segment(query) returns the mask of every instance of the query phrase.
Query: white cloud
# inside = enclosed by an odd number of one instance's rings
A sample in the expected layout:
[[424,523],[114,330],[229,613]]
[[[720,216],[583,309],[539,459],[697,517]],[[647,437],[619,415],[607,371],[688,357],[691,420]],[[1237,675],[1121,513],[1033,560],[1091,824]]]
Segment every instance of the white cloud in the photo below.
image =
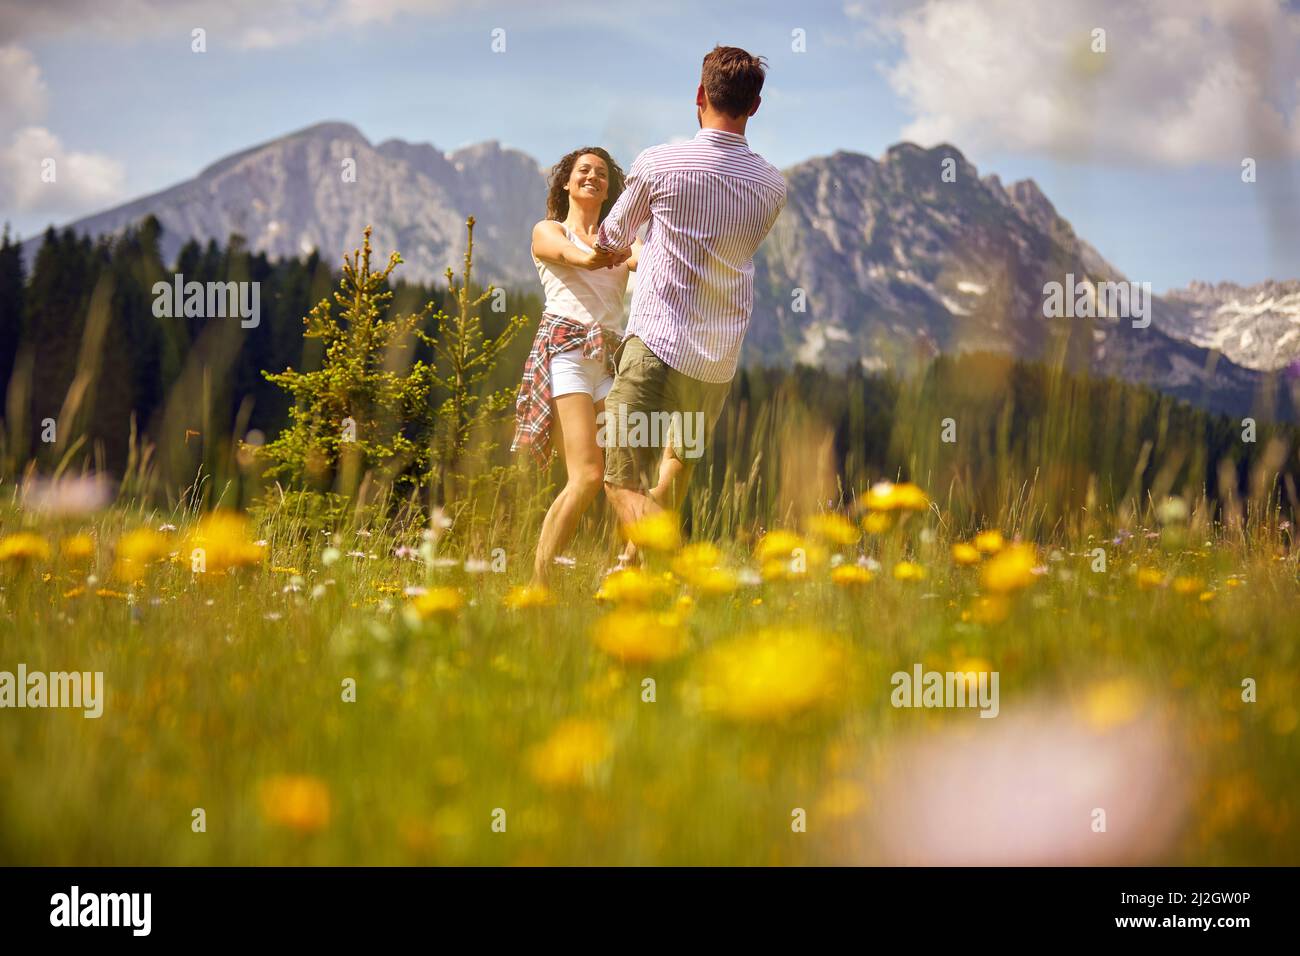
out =
[[[1173,165],[1300,156],[1300,9],[1273,0],[969,0],[927,0],[877,21],[895,37],[901,58],[885,74],[914,117],[901,134],[926,146],[945,140],[967,150],[1046,154],[1061,158],[1119,160]],[[1105,29],[1106,53],[1092,52],[1093,29]],[[861,20],[869,11],[860,5],[845,10]]]
[[[0,88],[5,90],[4,106],[0,113],[0,204],[6,212],[34,212],[56,216],[81,214],[120,198],[125,180],[122,164],[101,154],[68,149],[52,131],[40,124],[46,109],[46,87],[40,70],[29,50],[10,44],[0,48]],[[49,160],[53,160],[53,182],[45,172]]]
[[47,90],[38,65],[29,51],[19,46],[9,45],[0,47],[0,89],[4,89],[4,96],[0,104],[0,135],[7,135],[20,126],[38,119],[45,114]]
[[[15,211],[71,216],[95,210],[121,197],[124,184],[124,169],[120,163],[101,154],[70,150],[48,129],[37,125],[19,129],[8,146],[0,149],[0,195],[8,195]],[[53,181],[46,181],[42,174],[48,159],[53,161]]]
[[[209,51],[225,48],[261,50],[293,45],[327,32],[375,23],[386,24],[399,15],[436,16],[478,5],[483,0],[284,0],[272,3],[261,0],[117,0],[110,4],[100,0],[45,0],[35,3],[0,3],[0,35],[20,40],[30,37],[82,33],[133,39],[171,34],[188,47],[190,31],[198,26],[206,30]],[[522,7],[526,0],[506,0]]]

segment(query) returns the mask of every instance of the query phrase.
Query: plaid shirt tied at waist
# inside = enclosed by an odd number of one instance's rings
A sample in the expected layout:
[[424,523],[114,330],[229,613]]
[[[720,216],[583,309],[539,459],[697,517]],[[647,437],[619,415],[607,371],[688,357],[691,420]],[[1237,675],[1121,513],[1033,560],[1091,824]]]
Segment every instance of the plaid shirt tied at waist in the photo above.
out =
[[620,337],[598,324],[585,324],[566,317],[544,312],[525,366],[516,402],[516,426],[511,452],[527,448],[540,466],[548,465],[551,455],[552,391],[551,360],[554,355],[574,349],[580,349],[584,358],[602,359],[610,376],[614,374],[613,356],[620,344]]

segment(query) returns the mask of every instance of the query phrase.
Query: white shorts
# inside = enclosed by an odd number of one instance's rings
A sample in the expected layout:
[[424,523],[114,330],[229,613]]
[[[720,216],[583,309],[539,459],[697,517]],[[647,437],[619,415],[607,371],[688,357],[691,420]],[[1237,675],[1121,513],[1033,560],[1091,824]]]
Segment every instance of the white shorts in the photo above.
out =
[[568,394],[583,393],[589,395],[594,403],[603,401],[613,385],[613,378],[607,373],[604,359],[583,358],[580,347],[556,354],[551,358],[551,370],[552,398]]

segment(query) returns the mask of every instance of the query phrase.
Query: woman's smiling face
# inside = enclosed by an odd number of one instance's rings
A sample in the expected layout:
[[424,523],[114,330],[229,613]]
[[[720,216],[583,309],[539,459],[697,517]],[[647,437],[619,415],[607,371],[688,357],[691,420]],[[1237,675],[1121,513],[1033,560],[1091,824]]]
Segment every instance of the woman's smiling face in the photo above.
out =
[[609,173],[605,161],[595,154],[585,153],[577,158],[570,174],[567,189],[571,198],[579,198],[603,202],[608,194],[609,184]]

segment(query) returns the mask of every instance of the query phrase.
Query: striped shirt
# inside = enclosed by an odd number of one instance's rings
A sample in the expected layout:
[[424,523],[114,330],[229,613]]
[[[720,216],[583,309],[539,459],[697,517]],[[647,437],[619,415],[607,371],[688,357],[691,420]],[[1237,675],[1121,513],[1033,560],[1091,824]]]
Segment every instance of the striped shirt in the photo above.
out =
[[643,223],[650,223],[640,253],[626,336],[638,336],[663,362],[681,373],[706,382],[725,382],[733,378],[753,307],[753,255],[786,203],[786,184],[781,172],[749,148],[744,135],[702,127],[694,138],[684,143],[651,147],[638,154],[626,178],[625,189],[601,226],[596,245],[610,250],[628,249]]

